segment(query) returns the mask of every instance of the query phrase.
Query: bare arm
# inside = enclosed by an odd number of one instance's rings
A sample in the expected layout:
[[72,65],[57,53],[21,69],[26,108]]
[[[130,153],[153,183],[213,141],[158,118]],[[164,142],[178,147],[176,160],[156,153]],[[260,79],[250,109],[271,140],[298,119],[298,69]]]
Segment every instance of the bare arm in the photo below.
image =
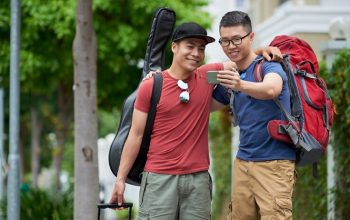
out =
[[241,80],[238,72],[234,71],[221,71],[218,75],[218,79],[221,83],[220,84],[230,89],[240,91],[248,95],[257,99],[265,100],[272,99],[276,98],[281,92],[283,84],[283,80],[282,80],[281,76],[276,73],[272,73],[266,74],[262,82],[252,82]]
[[224,67],[224,70],[230,70],[237,69],[237,67],[236,63],[231,61],[228,61],[223,63]]
[[120,163],[116,180],[110,201],[110,203],[118,203],[120,206],[124,201],[124,197],[125,185],[126,177],[135,161],[140,149],[140,147],[142,140],[145,127],[148,114],[140,111],[135,108],[133,112],[132,123],[131,128],[122,153]]
[[225,107],[225,105],[217,101],[213,98],[212,97],[210,109],[211,112],[219,110]]

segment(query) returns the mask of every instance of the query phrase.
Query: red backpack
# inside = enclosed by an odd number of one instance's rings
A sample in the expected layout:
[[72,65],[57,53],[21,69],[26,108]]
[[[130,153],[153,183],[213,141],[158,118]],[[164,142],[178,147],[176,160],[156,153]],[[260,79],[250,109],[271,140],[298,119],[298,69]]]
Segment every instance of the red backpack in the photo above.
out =
[[[278,100],[274,100],[288,120],[284,121],[280,120],[273,120],[268,123],[268,129],[270,136],[279,140],[293,143],[297,150],[297,157],[296,164],[299,165],[315,164],[325,152],[328,144],[330,127],[332,125],[335,112],[335,108],[329,95],[325,81],[318,76],[319,68],[316,55],[308,43],[296,37],[282,35],[274,38],[270,45],[279,48],[284,56],[282,66],[287,75],[290,93],[291,107],[291,113],[287,112]],[[262,65],[263,61],[256,64],[254,71],[255,81],[260,82],[263,78]]]

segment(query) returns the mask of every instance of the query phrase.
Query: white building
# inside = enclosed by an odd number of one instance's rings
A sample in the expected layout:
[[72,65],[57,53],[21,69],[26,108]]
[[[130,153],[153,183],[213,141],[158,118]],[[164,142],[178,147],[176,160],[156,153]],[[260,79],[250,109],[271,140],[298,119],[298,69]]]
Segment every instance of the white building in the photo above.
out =
[[[331,22],[340,17],[350,19],[350,0],[212,0],[211,4],[208,6],[208,10],[215,19],[215,20],[209,33],[217,39],[219,39],[219,32],[218,28],[221,17],[227,12],[233,10],[239,10],[247,12],[251,17],[253,24],[253,29],[256,34],[255,43],[255,48],[266,46],[270,43],[274,36],[284,34],[297,36],[307,41],[315,51],[319,59],[323,58],[320,52],[321,44],[331,39],[329,29]],[[217,42],[207,46],[207,60],[211,62],[225,60],[226,58],[221,50],[220,46]]]

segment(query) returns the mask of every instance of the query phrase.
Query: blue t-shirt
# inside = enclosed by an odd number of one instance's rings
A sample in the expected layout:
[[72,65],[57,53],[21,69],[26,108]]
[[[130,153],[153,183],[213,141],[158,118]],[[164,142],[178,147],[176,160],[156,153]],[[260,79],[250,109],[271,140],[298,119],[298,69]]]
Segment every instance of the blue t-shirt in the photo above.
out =
[[[282,112],[273,100],[262,100],[256,99],[242,92],[234,92],[234,99],[233,103],[236,115],[236,119],[240,129],[240,142],[237,157],[243,160],[250,161],[286,160],[295,160],[296,155],[295,150],[291,144],[279,141],[274,139],[268,134],[267,127],[268,122],[275,119],[280,120],[286,120]],[[279,100],[288,112],[290,112],[290,95],[288,87],[287,78],[286,74],[279,63],[275,62],[263,62],[263,74],[265,75],[273,72],[279,74],[283,80],[283,85],[281,93],[278,97]],[[230,102],[227,89],[219,84],[213,92],[213,97],[221,103],[229,104]],[[247,69],[240,71],[241,79],[247,81],[256,82],[254,76],[254,67],[260,57],[258,56]]]

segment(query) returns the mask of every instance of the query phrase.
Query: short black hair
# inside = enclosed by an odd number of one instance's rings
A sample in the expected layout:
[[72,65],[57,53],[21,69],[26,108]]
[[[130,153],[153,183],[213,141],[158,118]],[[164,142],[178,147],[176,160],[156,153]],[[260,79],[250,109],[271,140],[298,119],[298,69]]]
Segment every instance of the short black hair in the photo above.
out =
[[220,22],[219,28],[224,27],[237,26],[242,25],[248,32],[252,32],[252,27],[251,20],[248,14],[244,12],[240,11],[229,11],[231,12],[227,12],[222,18]]

